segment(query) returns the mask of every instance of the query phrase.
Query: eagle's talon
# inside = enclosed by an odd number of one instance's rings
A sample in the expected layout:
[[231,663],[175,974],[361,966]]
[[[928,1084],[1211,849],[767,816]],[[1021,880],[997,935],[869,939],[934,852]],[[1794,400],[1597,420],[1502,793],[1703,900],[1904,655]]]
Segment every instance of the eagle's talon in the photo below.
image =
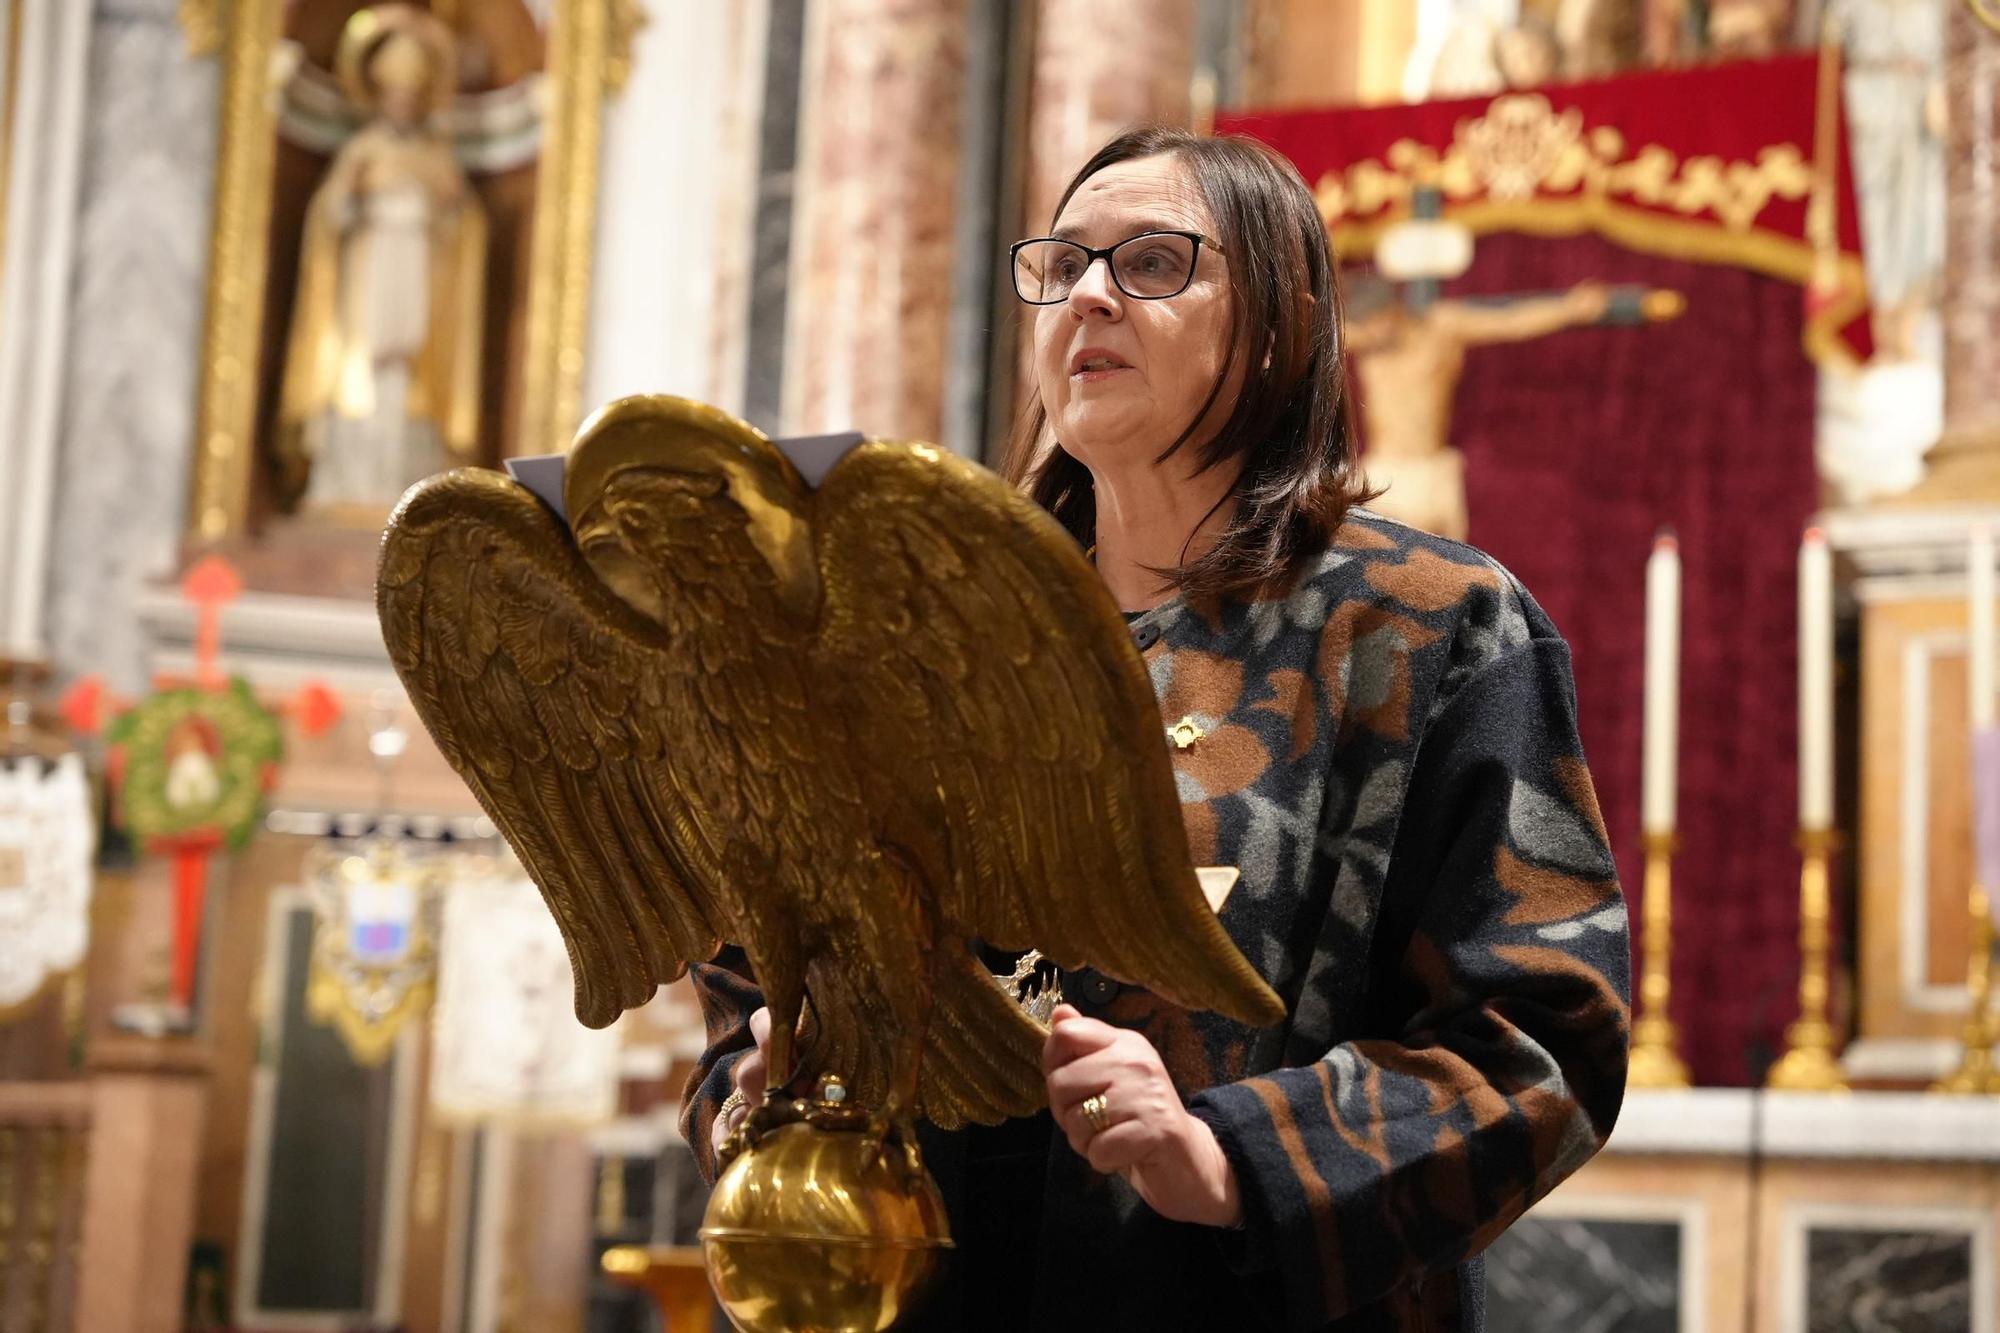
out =
[[903,1152],[903,1165],[909,1181],[914,1182],[924,1179],[926,1174],[913,1122],[901,1122],[896,1126],[895,1131]]

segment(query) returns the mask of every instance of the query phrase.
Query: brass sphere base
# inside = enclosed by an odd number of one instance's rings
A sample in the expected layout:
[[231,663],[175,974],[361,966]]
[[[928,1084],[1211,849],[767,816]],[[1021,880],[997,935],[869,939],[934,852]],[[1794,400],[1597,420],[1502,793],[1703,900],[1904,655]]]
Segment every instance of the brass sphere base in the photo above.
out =
[[700,1234],[709,1281],[718,1302],[740,1333],[885,1333],[917,1306],[952,1246],[943,1201],[905,1131],[827,1096],[824,1079],[819,1101],[773,1100],[753,1111],[729,1146],[734,1150],[711,1195]]

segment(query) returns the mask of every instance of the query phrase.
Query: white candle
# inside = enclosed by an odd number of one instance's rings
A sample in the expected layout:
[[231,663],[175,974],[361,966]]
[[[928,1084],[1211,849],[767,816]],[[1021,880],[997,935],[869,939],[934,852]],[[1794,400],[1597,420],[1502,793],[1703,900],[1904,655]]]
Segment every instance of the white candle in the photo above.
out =
[[1646,593],[1642,825],[1648,835],[1669,833],[1674,829],[1677,768],[1681,565],[1676,537],[1664,533],[1656,539],[1646,570]]
[[1833,755],[1832,680],[1833,645],[1832,562],[1824,534],[1817,527],[1806,531],[1799,555],[1799,729],[1800,827],[1807,830],[1827,830],[1832,824]]
[[1981,522],[1972,528],[1969,553],[1970,699],[1969,717],[1974,730],[1990,727],[1995,723],[1996,687],[1995,638],[1995,545],[1993,531],[1989,525]]
[[1969,550],[1968,617],[1970,636],[1969,667],[1969,711],[1973,759],[1975,877],[1990,894],[2000,893],[2000,728],[1995,728],[1996,700],[1996,612],[1995,541],[1991,525],[1981,522],[1972,528]]

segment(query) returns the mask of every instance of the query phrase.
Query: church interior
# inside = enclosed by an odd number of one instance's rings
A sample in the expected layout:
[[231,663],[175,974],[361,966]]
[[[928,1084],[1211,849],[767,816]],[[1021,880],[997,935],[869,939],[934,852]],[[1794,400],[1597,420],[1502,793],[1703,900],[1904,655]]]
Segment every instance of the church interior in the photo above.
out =
[[1146,122],[1258,139],[1298,167],[1337,263],[1349,403],[1380,513],[1485,550],[1520,577],[1571,644],[1578,724],[1632,921],[1631,1058],[1624,1103],[1604,1149],[1485,1249],[1486,1327],[1496,1333],[2000,1333],[2000,718],[2000,3],[1953,0],[0,0],[0,658],[0,1333],[648,1333],[721,1327],[702,1257],[703,1182],[678,1123],[706,1039],[701,1005],[679,981],[601,1029],[577,1021],[565,943],[541,895],[411,705],[377,621],[376,555],[397,498],[429,474],[560,454],[593,411],[628,394],[675,394],[721,407],[776,438],[858,431],[1000,466],[1030,372],[1007,246],[1044,231],[1065,181],[1113,133]]

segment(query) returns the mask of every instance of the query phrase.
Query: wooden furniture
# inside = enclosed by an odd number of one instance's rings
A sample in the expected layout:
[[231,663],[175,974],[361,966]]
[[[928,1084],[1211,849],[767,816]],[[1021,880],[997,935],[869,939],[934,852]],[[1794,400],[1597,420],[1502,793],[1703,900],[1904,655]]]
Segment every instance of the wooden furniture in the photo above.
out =
[[119,1036],[93,1043],[86,1078],[0,1084],[0,1333],[179,1333],[194,1217],[198,1162],[207,1097],[207,1052],[188,1042]]

